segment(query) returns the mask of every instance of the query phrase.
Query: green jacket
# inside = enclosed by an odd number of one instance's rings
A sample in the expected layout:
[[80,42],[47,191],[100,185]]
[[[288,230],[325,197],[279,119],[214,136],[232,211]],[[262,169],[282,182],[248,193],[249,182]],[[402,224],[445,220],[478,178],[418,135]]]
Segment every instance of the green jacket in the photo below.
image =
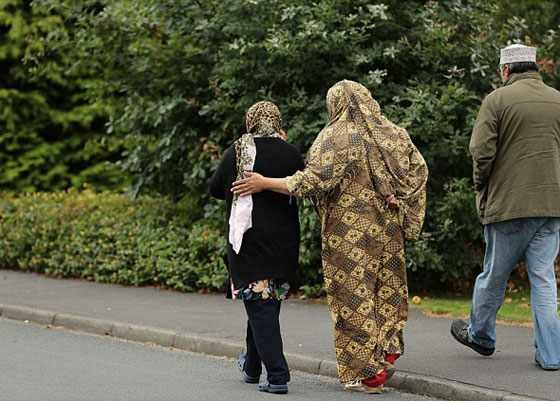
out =
[[544,84],[539,73],[535,71],[512,74],[501,88],[496,89],[484,99],[473,129],[470,145],[474,168],[474,183],[478,192],[477,207],[484,224],[525,217],[537,217],[541,216],[560,217],[560,92]]

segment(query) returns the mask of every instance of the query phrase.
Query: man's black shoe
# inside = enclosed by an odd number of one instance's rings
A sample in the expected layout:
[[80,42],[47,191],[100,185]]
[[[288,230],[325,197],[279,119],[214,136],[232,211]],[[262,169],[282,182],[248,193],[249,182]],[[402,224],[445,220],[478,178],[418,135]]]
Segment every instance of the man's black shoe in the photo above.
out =
[[456,340],[462,344],[471,348],[480,354],[484,356],[489,356],[493,354],[496,347],[488,348],[480,346],[473,342],[469,340],[467,331],[468,329],[468,324],[465,320],[458,319],[454,320],[451,326],[451,334]]

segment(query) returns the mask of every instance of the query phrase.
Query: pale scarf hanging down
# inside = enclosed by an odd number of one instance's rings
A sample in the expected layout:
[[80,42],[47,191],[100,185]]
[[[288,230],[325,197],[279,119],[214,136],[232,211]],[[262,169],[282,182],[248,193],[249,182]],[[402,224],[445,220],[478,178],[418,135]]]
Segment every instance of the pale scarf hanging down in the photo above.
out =
[[[252,172],[254,167],[257,154],[257,150],[254,139],[259,137],[282,138],[279,133],[281,128],[281,115],[277,106],[270,102],[259,102],[250,107],[247,113],[247,133],[235,142],[237,176],[237,180],[244,178],[244,172]],[[251,195],[242,197],[236,194],[233,198],[229,222],[229,241],[232,245],[233,250],[238,254],[241,249],[244,233],[252,227],[252,221],[253,199]]]

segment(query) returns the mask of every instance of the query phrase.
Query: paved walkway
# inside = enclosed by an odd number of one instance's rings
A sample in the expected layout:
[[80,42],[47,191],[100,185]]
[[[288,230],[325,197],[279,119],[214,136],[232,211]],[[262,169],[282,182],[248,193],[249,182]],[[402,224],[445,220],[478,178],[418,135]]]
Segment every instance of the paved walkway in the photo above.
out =
[[[188,294],[152,288],[136,288],[74,280],[56,280],[37,275],[0,269],[0,304],[25,306],[40,309],[166,329],[179,330],[209,338],[221,339],[236,343],[243,343],[246,326],[245,310],[239,302],[227,300],[221,295]],[[498,337],[497,352],[490,358],[481,357],[473,351],[455,342],[449,332],[451,319],[424,317],[420,312],[412,310],[405,331],[406,352],[397,365],[399,370],[424,375],[433,376],[497,390],[550,400],[560,400],[560,371],[546,372],[535,366],[533,358],[532,328],[498,325],[497,332]],[[310,301],[290,300],[282,304],[281,323],[286,351],[324,360],[334,360],[333,343],[333,324],[326,305]]]

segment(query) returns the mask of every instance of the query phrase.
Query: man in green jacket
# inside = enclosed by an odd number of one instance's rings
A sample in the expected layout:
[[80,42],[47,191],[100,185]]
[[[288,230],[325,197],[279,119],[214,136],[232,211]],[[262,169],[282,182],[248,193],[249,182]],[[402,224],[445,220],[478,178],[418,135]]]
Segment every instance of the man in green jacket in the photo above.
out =
[[514,266],[523,255],[527,265],[531,289],[535,344],[535,362],[544,369],[555,370],[560,369],[560,321],[557,308],[557,287],[553,261],[558,254],[560,234],[560,92],[544,84],[538,70],[535,48],[519,45],[513,45],[501,50],[500,65],[503,87],[496,89],[483,100],[473,131],[470,146],[474,167],[474,183],[478,192],[477,207],[483,220],[486,248],[483,271],[476,279],[469,322],[455,319],[450,331],[456,340],[483,355],[490,356],[495,350],[495,322],[497,313],[503,302],[507,281]]

